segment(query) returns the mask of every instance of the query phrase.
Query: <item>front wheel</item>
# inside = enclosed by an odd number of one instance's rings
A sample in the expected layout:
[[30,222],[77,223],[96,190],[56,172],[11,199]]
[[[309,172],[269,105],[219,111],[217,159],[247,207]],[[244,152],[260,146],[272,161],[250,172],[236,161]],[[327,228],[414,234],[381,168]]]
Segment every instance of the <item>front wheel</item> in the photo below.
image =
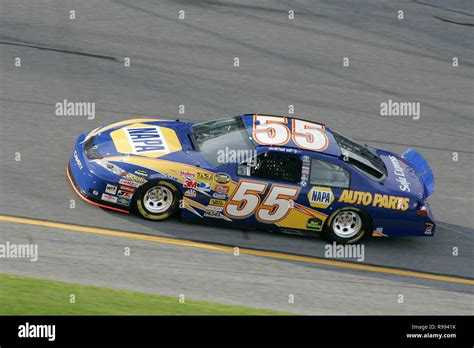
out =
[[324,234],[327,239],[342,244],[351,244],[357,242],[370,233],[370,220],[366,214],[358,209],[354,208],[342,208],[334,213],[328,220]]
[[169,182],[163,181],[157,181],[159,182],[149,183],[144,186],[136,193],[135,204],[137,212],[143,217],[150,220],[164,220],[176,212],[179,206],[180,194],[177,188]]

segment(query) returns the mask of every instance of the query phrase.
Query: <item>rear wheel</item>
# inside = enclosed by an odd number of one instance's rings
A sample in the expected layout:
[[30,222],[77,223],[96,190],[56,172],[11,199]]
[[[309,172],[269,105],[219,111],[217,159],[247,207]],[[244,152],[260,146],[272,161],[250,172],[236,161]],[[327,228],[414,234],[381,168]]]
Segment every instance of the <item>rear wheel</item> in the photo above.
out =
[[370,228],[370,220],[366,214],[357,208],[342,208],[334,213],[328,220],[326,226],[324,235],[328,239],[343,244],[350,244],[355,243],[369,234]]
[[149,183],[144,186],[136,193],[135,204],[137,212],[144,218],[152,220],[163,220],[167,218],[177,211],[179,205],[180,195],[179,190],[171,183],[164,181],[157,181],[159,182]]

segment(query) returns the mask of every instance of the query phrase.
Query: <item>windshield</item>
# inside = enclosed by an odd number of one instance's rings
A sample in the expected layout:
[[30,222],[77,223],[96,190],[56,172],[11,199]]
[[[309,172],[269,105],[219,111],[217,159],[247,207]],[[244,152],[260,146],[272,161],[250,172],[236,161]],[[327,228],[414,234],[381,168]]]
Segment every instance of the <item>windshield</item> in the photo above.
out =
[[346,137],[339,133],[332,131],[334,137],[341,150],[342,154],[344,160],[356,168],[368,175],[378,180],[383,179],[387,174],[387,170],[384,163],[377,154],[372,151],[366,146],[360,144]]
[[191,129],[191,136],[197,150],[201,152],[203,156],[209,164],[215,167],[229,163],[239,163],[253,156],[255,152],[255,147],[250,139],[244,124],[240,115],[236,117],[208,121],[194,124]]

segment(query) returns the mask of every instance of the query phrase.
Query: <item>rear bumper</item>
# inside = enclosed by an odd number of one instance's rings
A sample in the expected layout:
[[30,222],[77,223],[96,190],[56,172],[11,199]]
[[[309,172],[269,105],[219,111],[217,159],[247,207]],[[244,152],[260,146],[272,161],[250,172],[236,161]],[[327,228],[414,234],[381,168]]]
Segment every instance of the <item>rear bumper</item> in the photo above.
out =
[[421,216],[416,214],[415,210],[411,210],[406,212],[393,211],[386,211],[382,213],[371,215],[374,230],[373,231],[373,236],[400,237],[414,237],[418,236],[423,237],[430,237],[434,236],[436,227],[432,214],[428,205],[426,205],[428,216]]
[[435,232],[436,224],[435,224],[433,215],[429,204],[428,201],[424,201],[426,202],[424,203],[427,210],[428,216],[426,219],[425,224],[425,228],[424,235],[427,236],[433,236]]

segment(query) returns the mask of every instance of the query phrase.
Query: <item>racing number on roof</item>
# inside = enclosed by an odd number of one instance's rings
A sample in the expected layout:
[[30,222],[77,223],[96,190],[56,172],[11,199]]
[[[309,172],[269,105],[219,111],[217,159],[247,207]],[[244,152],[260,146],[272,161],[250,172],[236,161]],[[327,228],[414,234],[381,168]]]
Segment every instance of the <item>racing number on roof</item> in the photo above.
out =
[[301,120],[293,119],[292,122],[292,138],[295,144],[304,149],[308,150],[317,151],[321,151],[325,150],[328,146],[328,138],[325,132],[325,127],[322,125]]
[[287,143],[290,139],[291,134],[289,128],[285,125],[287,122],[287,118],[271,116],[254,115],[253,130],[253,136],[256,142],[261,144],[268,145],[283,145]]
[[267,187],[266,183],[247,180],[241,180],[225,207],[225,213],[229,216],[235,218],[245,218],[251,216],[256,212],[256,218],[261,221],[267,223],[274,223],[280,221],[286,217],[292,207],[292,200],[297,198],[300,188],[296,187],[288,186],[277,184],[272,185],[262,204],[259,195],[264,193]]
[[292,132],[286,125],[288,121],[286,117],[254,115],[253,124],[253,137],[257,143],[264,145],[276,145],[281,146],[287,144],[291,138],[298,147],[308,150],[315,151],[323,151],[328,147],[329,143],[328,138],[326,134],[324,125],[296,119],[292,119]]

